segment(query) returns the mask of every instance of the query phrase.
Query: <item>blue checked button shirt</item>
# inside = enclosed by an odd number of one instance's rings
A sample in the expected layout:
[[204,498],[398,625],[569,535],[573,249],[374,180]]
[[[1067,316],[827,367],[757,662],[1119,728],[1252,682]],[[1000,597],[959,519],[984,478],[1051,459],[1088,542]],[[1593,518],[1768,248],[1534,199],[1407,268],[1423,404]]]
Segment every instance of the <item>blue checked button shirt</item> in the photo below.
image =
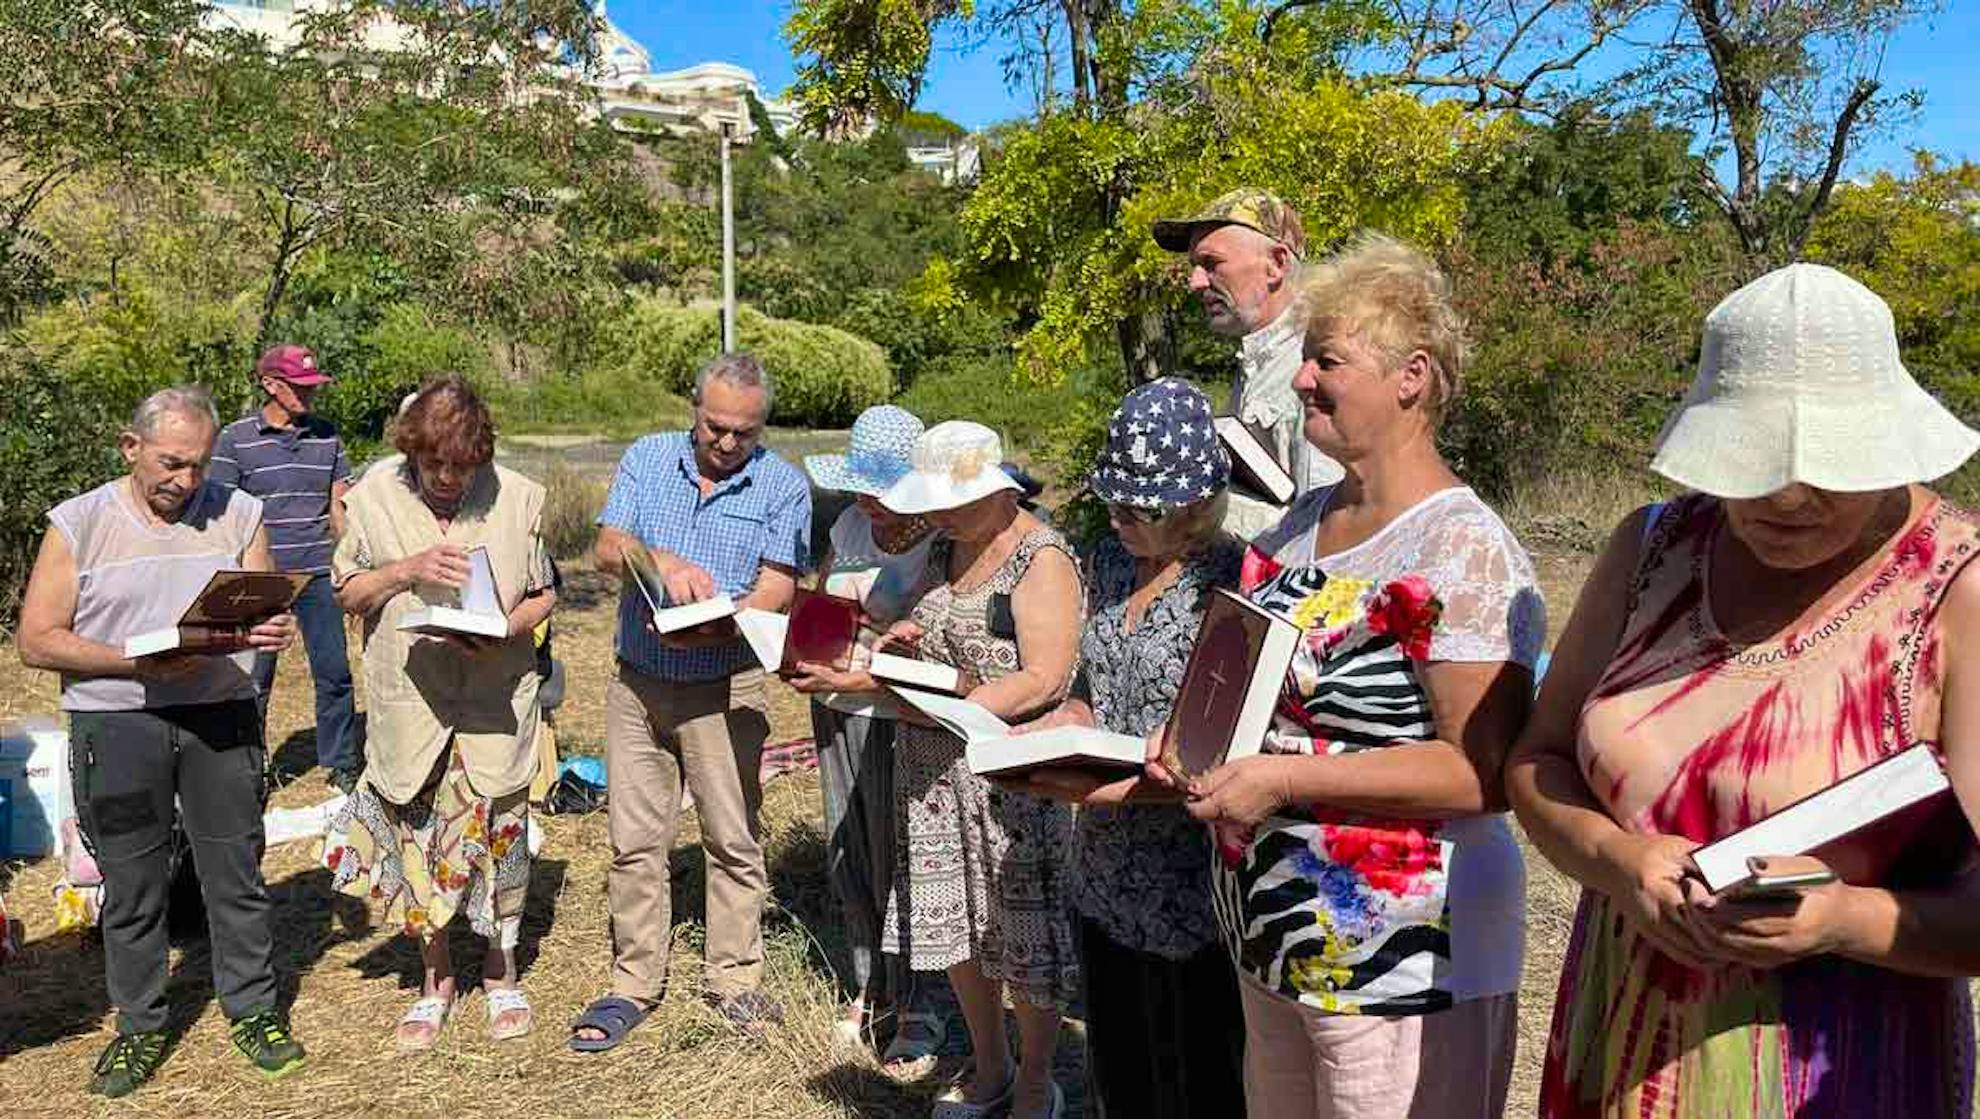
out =
[[[802,472],[778,456],[760,447],[740,471],[719,483],[705,500],[701,495],[691,441],[686,432],[645,436],[625,451],[597,524],[622,530],[650,547],[670,553],[706,569],[719,591],[740,597],[754,587],[763,563],[781,564],[805,573],[810,567],[811,488]],[[635,588],[622,586],[616,646],[618,656],[637,671],[666,681],[691,682],[717,679],[758,663],[741,638],[727,645],[693,649],[665,648],[650,626],[651,610]]]

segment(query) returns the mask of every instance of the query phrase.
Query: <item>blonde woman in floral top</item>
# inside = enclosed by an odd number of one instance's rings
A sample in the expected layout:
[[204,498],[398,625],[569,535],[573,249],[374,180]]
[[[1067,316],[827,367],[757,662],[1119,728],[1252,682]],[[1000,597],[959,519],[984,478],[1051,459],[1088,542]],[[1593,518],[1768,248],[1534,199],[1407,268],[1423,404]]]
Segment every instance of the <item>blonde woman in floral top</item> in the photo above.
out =
[[1523,865],[1501,806],[1500,767],[1526,716],[1545,619],[1529,559],[1503,523],[1451,472],[1434,448],[1437,422],[1455,396],[1465,348],[1444,277],[1422,253],[1380,235],[1364,235],[1313,268],[1304,294],[1309,311],[1304,363],[1294,383],[1304,405],[1306,438],[1348,469],[1340,484],[1302,496],[1278,526],[1255,541],[1241,581],[1252,601],[1293,618],[1307,630],[1261,754],[1229,762],[1191,784],[1190,814],[1213,825],[1218,842],[1214,896],[1225,941],[1238,968],[1246,1025],[1245,1090],[1251,1116],[1374,1119],[1498,1119],[1510,1080],[1522,939]]

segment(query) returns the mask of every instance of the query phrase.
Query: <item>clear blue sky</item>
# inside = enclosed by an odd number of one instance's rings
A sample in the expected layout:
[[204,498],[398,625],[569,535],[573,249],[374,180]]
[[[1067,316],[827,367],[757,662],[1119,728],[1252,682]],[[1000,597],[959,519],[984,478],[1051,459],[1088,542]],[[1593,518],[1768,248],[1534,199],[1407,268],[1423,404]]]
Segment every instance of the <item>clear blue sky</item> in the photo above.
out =
[[[1887,87],[1921,89],[1927,94],[1923,112],[1914,125],[1871,144],[1852,169],[1858,173],[1880,166],[1905,167],[1908,148],[1925,147],[1958,158],[1980,159],[1980,5],[1972,0],[1947,0],[1947,10],[1903,28],[1889,45],[1882,69]],[[732,62],[754,71],[772,96],[793,80],[793,61],[779,31],[791,7],[783,0],[608,0],[608,15],[652,52],[655,69],[668,70],[710,60]],[[972,129],[1029,112],[1027,96],[1005,88],[995,43],[972,50],[952,38],[939,44],[919,107],[938,112]]]

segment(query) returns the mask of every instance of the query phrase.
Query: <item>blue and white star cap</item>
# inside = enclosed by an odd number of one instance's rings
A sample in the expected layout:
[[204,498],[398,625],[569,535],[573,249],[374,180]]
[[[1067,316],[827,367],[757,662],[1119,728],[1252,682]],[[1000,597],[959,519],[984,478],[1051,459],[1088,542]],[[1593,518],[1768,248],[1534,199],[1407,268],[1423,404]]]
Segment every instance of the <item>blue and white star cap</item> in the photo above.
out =
[[1229,485],[1230,459],[1215,430],[1213,412],[1207,396],[1185,380],[1169,377],[1141,385],[1128,394],[1110,420],[1107,442],[1093,470],[1089,488],[1108,504],[1147,509],[1179,509],[1211,497]]

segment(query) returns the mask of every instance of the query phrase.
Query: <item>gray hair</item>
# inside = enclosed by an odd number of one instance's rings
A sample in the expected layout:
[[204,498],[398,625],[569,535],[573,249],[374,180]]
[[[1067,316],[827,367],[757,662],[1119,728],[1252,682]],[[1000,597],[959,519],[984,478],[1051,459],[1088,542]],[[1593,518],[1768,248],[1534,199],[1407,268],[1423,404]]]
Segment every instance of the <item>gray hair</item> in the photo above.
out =
[[181,385],[160,390],[147,397],[136,409],[127,428],[141,440],[148,441],[157,435],[163,419],[168,415],[190,420],[204,420],[212,431],[218,432],[220,424],[213,398],[205,387],[196,385]]
[[706,386],[712,381],[718,379],[739,388],[758,388],[763,392],[765,417],[770,413],[774,397],[774,385],[771,375],[753,355],[743,351],[736,351],[717,356],[702,366],[696,375],[693,400],[696,405],[701,404]]

